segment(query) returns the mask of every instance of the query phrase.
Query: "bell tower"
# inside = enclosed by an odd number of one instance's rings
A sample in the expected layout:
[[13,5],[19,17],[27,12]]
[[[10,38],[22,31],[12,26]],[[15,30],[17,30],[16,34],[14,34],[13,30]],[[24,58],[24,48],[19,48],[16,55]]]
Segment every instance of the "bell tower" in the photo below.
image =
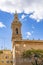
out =
[[14,19],[11,25],[12,31],[12,46],[13,58],[13,65],[16,65],[16,51],[15,47],[16,43],[15,41],[19,41],[22,40],[21,29],[21,25],[22,25],[19,20],[18,17],[17,11],[16,13],[15,11],[14,18]]
[[18,18],[18,15],[16,11],[14,15],[14,19],[12,23],[12,24],[11,28],[12,26],[12,40],[21,40],[22,39],[21,30],[21,25],[22,25]]

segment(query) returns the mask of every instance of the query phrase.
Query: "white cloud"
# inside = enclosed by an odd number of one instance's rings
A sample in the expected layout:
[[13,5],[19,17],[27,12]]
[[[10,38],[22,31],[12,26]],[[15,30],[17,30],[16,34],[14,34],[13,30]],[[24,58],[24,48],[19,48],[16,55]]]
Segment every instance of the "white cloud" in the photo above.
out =
[[0,23],[0,28],[6,27],[1,21]]
[[30,15],[30,18],[32,18],[38,21],[36,22],[39,22],[42,18],[43,20],[43,0],[1,0],[0,3],[0,9],[4,11],[11,12],[15,12],[16,9],[18,13],[20,13],[24,11],[25,13],[29,14],[29,13],[34,12],[32,15]]
[[31,35],[31,33],[30,32],[26,32],[26,36],[28,39]]
[[20,17],[23,19],[26,17],[24,14]]

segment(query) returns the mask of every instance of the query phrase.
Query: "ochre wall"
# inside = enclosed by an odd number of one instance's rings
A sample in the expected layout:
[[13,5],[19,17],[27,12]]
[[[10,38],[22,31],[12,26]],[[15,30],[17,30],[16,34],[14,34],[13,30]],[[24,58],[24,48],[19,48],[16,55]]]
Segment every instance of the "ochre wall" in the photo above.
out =
[[31,41],[27,40],[29,41],[24,40],[26,41],[15,41],[15,46],[16,56],[18,56],[22,54],[22,52],[30,49],[39,49],[43,50],[43,41],[32,41],[34,40]]
[[0,65],[13,65],[12,60],[13,59],[12,55],[11,50],[0,50],[1,51],[4,53],[2,53],[0,52]]

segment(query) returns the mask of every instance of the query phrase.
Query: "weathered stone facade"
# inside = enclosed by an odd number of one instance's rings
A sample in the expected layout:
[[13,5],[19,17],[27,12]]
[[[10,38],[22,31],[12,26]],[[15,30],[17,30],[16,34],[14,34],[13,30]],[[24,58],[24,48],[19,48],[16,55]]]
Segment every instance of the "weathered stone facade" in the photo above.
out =
[[11,50],[0,50],[0,65],[13,65],[13,58]]

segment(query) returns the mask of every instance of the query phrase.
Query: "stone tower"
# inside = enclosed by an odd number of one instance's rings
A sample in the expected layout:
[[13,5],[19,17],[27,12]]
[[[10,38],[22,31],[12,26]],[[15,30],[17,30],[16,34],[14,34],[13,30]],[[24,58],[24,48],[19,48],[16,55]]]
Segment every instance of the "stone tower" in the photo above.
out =
[[19,20],[18,17],[17,11],[16,13],[15,11],[14,18],[14,19],[11,26],[12,30],[12,46],[13,58],[13,65],[16,65],[16,60],[15,62],[16,57],[15,54],[16,56],[15,52],[16,54],[15,45],[16,45],[15,41],[19,41],[22,40],[21,29],[21,25],[22,25]]
[[21,40],[22,39],[21,30],[21,25],[22,25],[19,20],[18,17],[17,11],[16,13],[15,11],[14,19],[12,23],[12,40]]

